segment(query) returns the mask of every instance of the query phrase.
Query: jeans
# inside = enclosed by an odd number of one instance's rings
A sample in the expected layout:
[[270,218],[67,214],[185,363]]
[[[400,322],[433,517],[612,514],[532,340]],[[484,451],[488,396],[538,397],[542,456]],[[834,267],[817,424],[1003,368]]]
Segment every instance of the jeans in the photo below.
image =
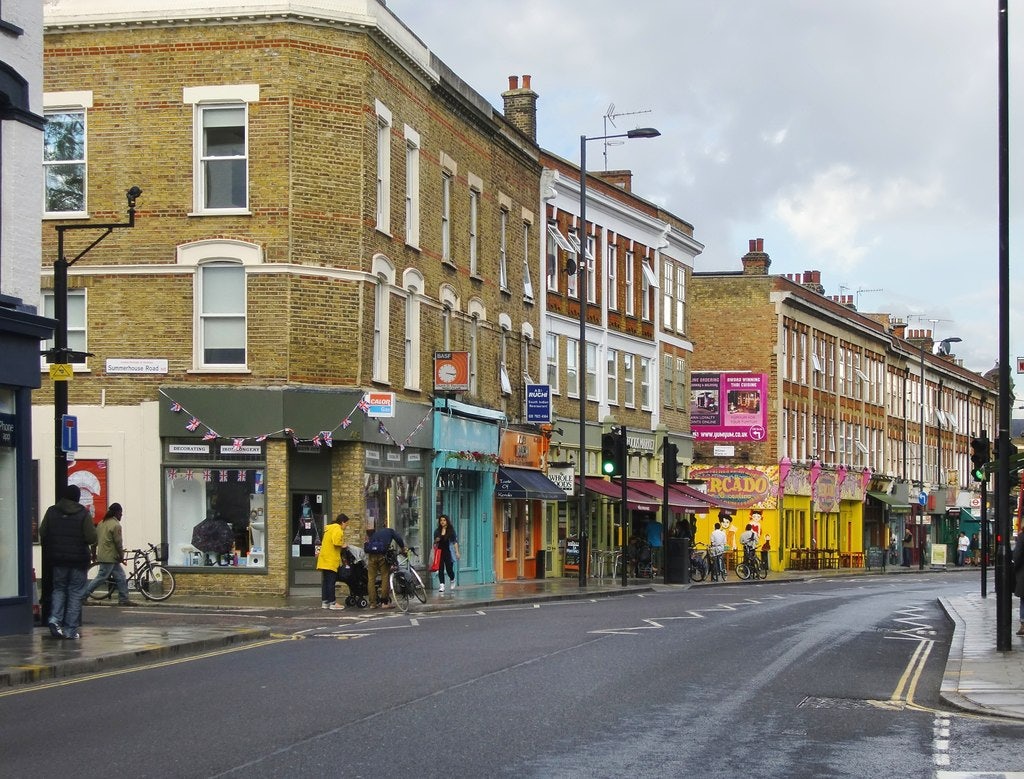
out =
[[448,577],[454,585],[455,579],[453,553],[450,548],[442,549],[441,564],[438,571],[439,583],[443,585],[445,581],[445,572],[447,571]]
[[87,569],[59,566],[54,566],[53,571],[53,590],[51,598],[50,620],[55,621],[64,627],[76,631],[81,625],[82,598],[87,584]]
[[337,571],[333,570],[321,569],[322,581],[322,602],[324,602],[332,604],[336,602],[336,593],[335,588],[337,580]]
[[111,573],[114,576],[121,604],[130,600],[126,575],[123,567],[119,561],[110,563],[101,563],[96,576],[86,584],[83,594],[83,599],[102,586],[106,586],[106,582]]
[[390,567],[384,554],[367,554],[368,595],[371,607],[375,607],[379,603],[378,595],[375,585],[375,580],[378,574],[381,578],[380,599],[385,600],[390,597]]

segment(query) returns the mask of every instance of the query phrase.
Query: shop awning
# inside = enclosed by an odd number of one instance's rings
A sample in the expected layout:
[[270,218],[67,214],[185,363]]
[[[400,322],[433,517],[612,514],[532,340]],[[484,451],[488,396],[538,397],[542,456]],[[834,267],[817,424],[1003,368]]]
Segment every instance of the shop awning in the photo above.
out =
[[[673,488],[677,485],[669,485],[668,496],[668,503],[671,508],[706,513],[710,505],[707,501],[696,498]],[[627,480],[627,486],[654,499],[660,506],[664,498],[664,487],[654,482],[641,480]]]
[[495,495],[497,499],[512,500],[538,500],[563,501],[567,499],[566,493],[539,471],[508,467],[499,467]]
[[[616,500],[621,500],[622,493],[621,484],[607,481],[598,477],[591,477],[587,476],[585,483],[588,491]],[[656,512],[660,507],[660,502],[645,494],[634,489],[631,489],[627,480],[627,509],[649,512]]]
[[[679,483],[671,485],[671,489],[675,490],[688,497],[694,500],[704,504],[708,507],[725,509],[730,511],[734,510],[733,506],[721,499],[710,495],[685,484]],[[702,507],[700,511],[707,510]]]
[[886,493],[871,491],[867,491],[868,497],[886,505],[891,513],[910,513],[910,506],[904,501],[902,501]]

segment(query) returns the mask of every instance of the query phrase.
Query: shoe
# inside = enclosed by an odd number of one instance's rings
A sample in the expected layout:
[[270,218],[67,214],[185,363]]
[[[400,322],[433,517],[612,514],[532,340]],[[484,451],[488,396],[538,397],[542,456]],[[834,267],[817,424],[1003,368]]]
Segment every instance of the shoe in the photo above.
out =
[[391,603],[388,604],[380,606],[381,609],[385,609],[386,610],[391,609],[395,609],[395,605]]
[[52,637],[56,639],[59,639],[63,637],[62,629],[59,621],[51,617],[48,622],[48,628]]
[[80,640],[81,636],[78,630],[64,628],[61,632],[61,637],[66,640]]
[[441,593],[445,592],[445,585],[442,581],[439,586],[439,592]]
[[131,600],[127,600],[125,601],[121,601],[117,604],[122,607],[136,607],[140,605],[136,602]]
[[1020,636],[1024,636],[1024,621],[1022,621],[1016,635]]
[[327,609],[331,606],[329,601],[322,601],[322,609]]
[[345,606],[337,603],[333,603],[326,607],[330,610],[345,610]]
[[450,586],[450,588],[453,592],[456,588],[457,586],[453,581]]

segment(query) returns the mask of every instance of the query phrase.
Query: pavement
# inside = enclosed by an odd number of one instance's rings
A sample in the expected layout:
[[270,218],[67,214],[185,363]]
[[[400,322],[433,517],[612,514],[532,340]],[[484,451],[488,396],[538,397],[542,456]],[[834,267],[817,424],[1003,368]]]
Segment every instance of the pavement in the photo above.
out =
[[[191,655],[272,640],[271,628],[227,625],[180,624],[176,625],[130,624],[132,612],[148,610],[222,607],[232,610],[232,619],[237,622],[239,609],[289,609],[302,612],[318,608],[319,588],[278,601],[234,600],[209,596],[173,597],[164,603],[148,603],[133,611],[117,626],[94,625],[89,615],[110,605],[87,605],[79,642],[53,639],[46,628],[36,628],[29,634],[0,637],[0,696],[33,684],[170,661]],[[1024,638],[1013,635],[1012,651],[996,650],[996,597],[992,586],[986,599],[978,593],[939,599],[955,626],[941,688],[941,698],[954,707],[978,714],[1024,720]],[[431,590],[426,604],[414,604],[409,613],[478,608],[555,600],[615,597],[653,591],[679,591],[694,587],[738,587],[745,583],[731,580],[728,584],[663,585],[659,580],[631,580],[626,587],[609,579],[591,579],[584,589],[574,577],[462,586],[443,595]],[[766,582],[880,573],[861,569],[833,571],[797,572],[772,572]],[[977,575],[977,569],[951,569],[945,573],[951,576]],[[919,572],[915,569],[890,568],[886,575]],[[1011,633],[1017,632],[1017,605],[1014,601]]]

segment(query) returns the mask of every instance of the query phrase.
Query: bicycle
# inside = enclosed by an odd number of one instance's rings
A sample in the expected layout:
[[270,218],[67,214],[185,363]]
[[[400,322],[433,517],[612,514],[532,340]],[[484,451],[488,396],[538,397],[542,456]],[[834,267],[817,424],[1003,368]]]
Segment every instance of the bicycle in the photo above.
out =
[[[690,552],[690,580],[696,582],[701,582],[705,580],[709,572],[708,557],[706,545],[699,542],[696,542]],[[704,547],[700,550],[698,547]]]
[[[131,554],[131,572],[125,570],[129,591],[139,591],[147,600],[162,601],[170,597],[175,589],[175,580],[170,571],[161,564],[167,555],[163,552],[167,545],[157,546],[149,543],[147,549],[126,550],[126,555]],[[106,581],[106,586],[101,585],[90,594],[90,598],[97,600],[108,600],[117,590],[116,581],[112,573]],[[89,582],[97,575],[101,563],[95,563],[89,568],[88,577]]]
[[708,551],[709,563],[711,577],[713,582],[721,581],[725,581],[727,577],[725,562],[725,547],[709,547]]
[[411,556],[417,554],[417,550],[409,546],[405,555],[389,550],[388,559],[390,570],[390,586],[392,598],[397,608],[404,612],[408,611],[411,597],[415,597],[422,603],[426,603],[426,591],[422,580],[412,565]]
[[744,580],[753,579],[765,579],[767,576],[767,570],[755,550],[745,550],[743,561],[736,565],[736,572],[740,579]]

